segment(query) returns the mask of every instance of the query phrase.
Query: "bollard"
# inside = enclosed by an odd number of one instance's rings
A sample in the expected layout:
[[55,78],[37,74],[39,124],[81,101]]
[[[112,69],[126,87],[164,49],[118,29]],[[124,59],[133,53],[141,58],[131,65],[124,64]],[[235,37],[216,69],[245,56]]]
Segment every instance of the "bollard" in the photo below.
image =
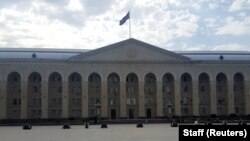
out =
[[87,121],[85,124],[85,128],[88,129],[89,127],[89,123]]
[[108,124],[102,123],[101,126],[101,128],[108,128],[107,125]]
[[176,122],[172,122],[171,125],[171,127],[178,127],[178,123]]
[[23,126],[23,130],[31,130],[32,128],[33,127],[29,124],[27,124]]
[[63,127],[63,129],[70,129],[71,128],[69,124],[64,124]]
[[143,123],[138,123],[137,126],[137,128],[143,128]]

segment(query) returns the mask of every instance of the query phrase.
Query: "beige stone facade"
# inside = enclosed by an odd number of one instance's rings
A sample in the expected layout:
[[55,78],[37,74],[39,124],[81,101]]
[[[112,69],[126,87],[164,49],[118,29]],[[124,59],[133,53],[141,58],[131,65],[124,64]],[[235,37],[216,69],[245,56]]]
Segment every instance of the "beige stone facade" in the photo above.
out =
[[98,115],[104,118],[112,119],[129,118],[156,118],[170,115],[189,116],[193,115],[200,116],[208,116],[212,114],[223,115],[228,115],[233,113],[239,115],[245,115],[250,114],[250,61],[246,60],[195,60],[180,54],[168,51],[134,39],[129,39],[124,41],[83,53],[71,56],[66,59],[49,59],[36,57],[26,58],[0,58],[0,119],[37,119],[41,118],[45,119],[52,118],[86,118]]

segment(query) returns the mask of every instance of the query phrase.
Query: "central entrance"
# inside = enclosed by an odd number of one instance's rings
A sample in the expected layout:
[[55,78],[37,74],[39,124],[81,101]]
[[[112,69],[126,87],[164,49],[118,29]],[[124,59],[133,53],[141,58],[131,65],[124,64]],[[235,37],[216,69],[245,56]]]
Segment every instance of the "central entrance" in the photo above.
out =
[[111,119],[116,119],[116,109],[111,109]]
[[147,118],[151,118],[151,109],[149,107],[146,111]]
[[133,119],[134,117],[134,109],[129,109],[129,119]]

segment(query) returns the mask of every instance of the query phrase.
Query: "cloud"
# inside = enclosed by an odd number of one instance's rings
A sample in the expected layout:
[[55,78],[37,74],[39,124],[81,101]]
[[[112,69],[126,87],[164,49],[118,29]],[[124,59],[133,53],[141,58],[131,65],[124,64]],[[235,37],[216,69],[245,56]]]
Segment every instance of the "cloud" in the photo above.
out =
[[79,0],[69,0],[69,2],[67,6],[68,9],[74,11],[79,11],[83,10],[83,7]]
[[249,48],[246,48],[248,47],[235,43],[231,43],[233,44],[226,44],[218,45],[212,48],[212,50],[219,51],[236,51],[245,50],[249,50]]
[[229,12],[233,12],[243,10],[249,10],[250,8],[250,0],[235,0],[231,5],[228,10]]
[[[223,43],[226,39],[228,34],[238,36],[239,40],[238,44],[246,45],[249,44],[248,37],[249,35],[250,19],[247,11],[243,11],[248,7],[244,6],[249,3],[250,0],[243,2],[246,4],[239,4],[242,10],[235,14],[230,13],[228,10],[232,3],[224,0],[202,0],[198,1],[188,0],[184,1],[174,0],[147,0],[143,1],[139,0],[107,0],[103,1],[79,0],[62,0],[58,1],[54,0],[21,0],[6,1],[0,0],[0,47],[40,47],[63,48],[87,48],[92,49],[130,38],[129,37],[128,22],[119,27],[119,21],[130,9],[131,15],[131,23],[132,37],[166,49],[170,45],[174,45],[175,50],[181,49],[188,50],[200,50],[215,45],[210,42]],[[177,44],[185,42],[187,44]],[[214,36],[214,34],[219,35],[221,36]]]
[[215,17],[211,17],[209,18],[205,18],[204,21],[206,22],[206,26],[210,28],[217,27],[217,21],[216,23],[217,19]]
[[222,26],[217,28],[215,34],[218,35],[228,35],[226,34],[237,36],[248,34],[250,33],[250,16],[243,18],[243,21],[238,21],[233,19],[235,18],[231,17],[228,17],[226,20],[226,21],[225,25]]
[[184,50],[191,51],[201,51],[205,49],[206,47],[206,45],[202,44],[198,44],[200,45],[192,46],[184,46]]
[[106,12],[111,9],[112,3],[115,3],[115,0],[100,0],[96,1],[90,0],[84,0],[82,1],[81,1],[87,15],[97,15],[102,14]]

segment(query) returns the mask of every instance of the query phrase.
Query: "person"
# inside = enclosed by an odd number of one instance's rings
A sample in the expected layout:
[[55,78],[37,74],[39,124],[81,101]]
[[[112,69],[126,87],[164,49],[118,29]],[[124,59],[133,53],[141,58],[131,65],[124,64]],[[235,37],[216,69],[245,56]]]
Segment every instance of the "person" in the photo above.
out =
[[222,125],[227,125],[227,121],[225,120],[223,120],[222,123]]
[[195,120],[194,125],[199,125],[199,124],[198,120]]

